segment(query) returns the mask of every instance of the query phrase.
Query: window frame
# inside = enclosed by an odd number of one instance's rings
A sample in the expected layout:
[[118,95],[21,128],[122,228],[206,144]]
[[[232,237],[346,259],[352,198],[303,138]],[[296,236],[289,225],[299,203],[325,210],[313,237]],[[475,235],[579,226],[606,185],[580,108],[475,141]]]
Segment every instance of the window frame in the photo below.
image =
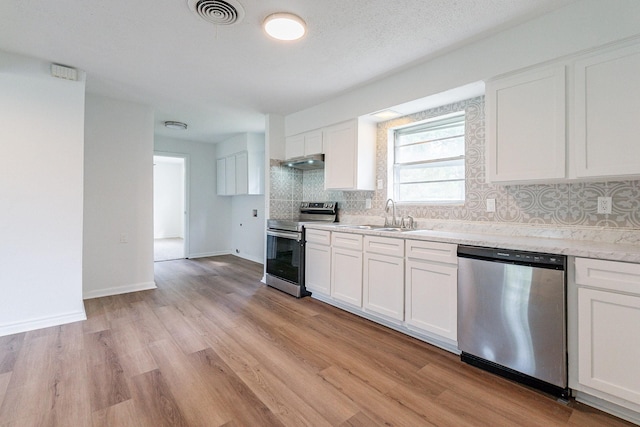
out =
[[[467,140],[466,113],[464,110],[454,112],[431,117],[427,119],[404,124],[392,127],[388,129],[387,142],[387,194],[388,198],[392,198],[397,204],[414,205],[432,205],[441,206],[445,205],[452,206],[464,205],[466,198],[466,182],[467,178],[466,163]],[[431,163],[435,164],[453,161],[462,161],[464,170],[464,178],[460,179],[428,181],[416,182],[425,184],[442,182],[463,181],[463,198],[454,200],[434,200],[406,201],[400,199],[400,183],[398,178],[398,174],[401,169],[397,165],[395,159],[396,139],[398,132],[412,128],[424,128],[428,129],[430,125],[434,126],[442,122],[457,122],[460,118],[465,127],[463,139],[464,148],[463,150],[464,154],[451,157],[443,157],[424,161],[408,162],[400,164],[406,166],[422,165]]]

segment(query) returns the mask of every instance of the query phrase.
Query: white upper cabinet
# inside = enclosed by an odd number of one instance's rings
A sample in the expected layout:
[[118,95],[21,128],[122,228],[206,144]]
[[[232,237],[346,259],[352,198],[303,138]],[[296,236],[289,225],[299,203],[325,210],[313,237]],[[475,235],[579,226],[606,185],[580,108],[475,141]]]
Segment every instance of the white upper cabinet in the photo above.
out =
[[226,158],[218,158],[216,164],[216,175],[217,195],[227,195],[226,188]]
[[249,176],[248,153],[244,152],[235,155],[235,194],[240,195],[249,194]]
[[565,125],[565,66],[559,65],[531,70],[488,81],[486,86],[487,178],[488,182],[508,182],[554,180],[565,178],[566,172],[565,154],[566,150]]
[[217,159],[217,194],[229,196],[234,195],[256,195],[264,193],[264,152],[250,153],[245,151],[222,158]]
[[216,175],[217,179],[217,194],[222,196],[235,195],[236,193],[236,165],[235,156],[229,156],[229,157],[217,159],[217,171]]
[[218,144],[216,150],[218,157],[216,164],[217,168],[217,194],[229,196],[238,195],[259,195],[264,194],[265,156],[264,134],[246,133],[236,136]]
[[321,129],[303,133],[286,138],[285,143],[285,157],[288,159],[310,155],[323,153],[323,132]]
[[640,177],[640,144],[637,139],[640,134],[640,86],[638,79],[640,72],[640,43],[637,39],[619,43],[558,61],[553,65],[540,66],[488,80],[486,87],[486,125],[487,129],[486,154],[488,182],[505,183],[546,182],[551,181],[624,178]]
[[575,164],[577,177],[609,177],[633,175],[640,175],[640,42],[631,44],[625,44],[602,50],[578,59],[574,65],[574,85],[575,101],[573,113],[573,132],[572,143],[575,148]]
[[356,119],[325,128],[324,133],[325,165],[325,189],[340,190],[374,190],[375,174],[376,128],[375,123],[368,122],[361,119]]
[[226,163],[225,174],[225,195],[236,195],[236,156],[230,156],[225,159]]

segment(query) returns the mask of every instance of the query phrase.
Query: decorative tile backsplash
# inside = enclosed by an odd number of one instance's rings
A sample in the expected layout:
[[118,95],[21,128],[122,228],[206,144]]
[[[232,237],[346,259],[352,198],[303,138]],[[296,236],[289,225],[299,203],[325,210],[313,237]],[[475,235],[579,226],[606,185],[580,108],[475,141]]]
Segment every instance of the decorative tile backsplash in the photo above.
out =
[[[272,160],[270,169],[271,187],[271,218],[294,218],[297,214],[298,206],[301,201],[339,201],[340,216],[371,216],[381,218],[384,214],[384,207],[387,197],[387,135],[390,128],[446,114],[464,110],[466,114],[466,202],[462,205],[438,205],[398,204],[397,209],[399,215],[412,215],[415,219],[476,221],[491,222],[615,228],[640,228],[640,181],[626,181],[502,186],[489,184],[485,180],[485,139],[484,96],[413,114],[378,124],[376,154],[376,179],[383,180],[384,186],[383,190],[346,192],[324,190],[324,170],[301,171],[280,167],[278,160]],[[595,213],[598,196],[611,196],[613,201],[613,212],[606,215]],[[486,201],[490,198],[496,199],[496,212],[486,212]],[[372,198],[372,209],[365,209],[366,198]]]

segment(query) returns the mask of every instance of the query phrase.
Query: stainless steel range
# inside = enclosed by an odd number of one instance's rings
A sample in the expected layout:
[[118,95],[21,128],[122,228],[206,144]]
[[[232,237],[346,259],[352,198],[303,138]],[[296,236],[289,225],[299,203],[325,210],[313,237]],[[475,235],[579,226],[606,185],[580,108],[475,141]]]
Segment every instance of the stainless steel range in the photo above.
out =
[[298,219],[294,220],[270,219],[267,222],[266,284],[299,298],[310,295],[306,289],[304,279],[305,243],[304,226],[309,223],[326,222],[330,223],[336,221],[337,215],[337,202],[301,202]]

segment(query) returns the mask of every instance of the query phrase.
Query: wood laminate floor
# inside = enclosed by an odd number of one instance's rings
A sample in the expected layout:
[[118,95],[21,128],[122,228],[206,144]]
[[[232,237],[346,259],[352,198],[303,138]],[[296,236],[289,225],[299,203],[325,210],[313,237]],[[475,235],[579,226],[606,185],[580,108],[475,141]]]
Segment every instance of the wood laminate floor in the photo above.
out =
[[562,426],[621,426],[630,424],[575,402],[564,405],[549,397],[460,362],[457,356],[309,298],[299,300],[259,283],[263,266],[231,256],[201,259],[172,261],[155,264],[158,289],[84,301],[89,320],[0,338],[0,426],[283,426]]

